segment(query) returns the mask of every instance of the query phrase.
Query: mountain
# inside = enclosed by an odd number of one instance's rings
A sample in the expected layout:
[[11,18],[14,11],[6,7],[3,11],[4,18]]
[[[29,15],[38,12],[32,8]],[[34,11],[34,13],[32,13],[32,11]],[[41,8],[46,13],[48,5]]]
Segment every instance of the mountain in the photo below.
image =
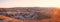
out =
[[[37,7],[16,7],[14,8],[0,8],[0,15],[2,15],[1,18],[3,16],[9,18],[10,19],[11,18],[16,20],[17,22],[17,20],[21,21],[25,22],[23,21],[29,22],[27,21],[32,22],[30,21],[34,22],[37,21],[35,22],[40,22],[41,19],[41,22],[45,22],[43,21],[47,22],[51,22],[54,18],[55,20],[55,16],[54,12],[56,12],[55,10],[57,9],[57,13],[59,12],[57,8],[48,8],[46,7],[47,8]],[[59,10],[60,10],[60,9],[59,8]]]

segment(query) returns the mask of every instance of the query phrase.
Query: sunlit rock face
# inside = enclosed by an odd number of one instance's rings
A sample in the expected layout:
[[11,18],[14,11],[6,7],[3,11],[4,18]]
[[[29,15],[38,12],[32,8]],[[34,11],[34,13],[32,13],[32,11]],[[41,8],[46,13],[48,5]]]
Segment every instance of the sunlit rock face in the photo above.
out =
[[35,7],[29,8],[31,7],[27,8],[29,7],[24,8],[20,7],[22,8],[0,8],[0,13],[5,16],[8,16],[9,17],[18,19],[23,20],[39,20],[48,19],[52,18],[53,13],[53,9],[55,8],[45,8]]

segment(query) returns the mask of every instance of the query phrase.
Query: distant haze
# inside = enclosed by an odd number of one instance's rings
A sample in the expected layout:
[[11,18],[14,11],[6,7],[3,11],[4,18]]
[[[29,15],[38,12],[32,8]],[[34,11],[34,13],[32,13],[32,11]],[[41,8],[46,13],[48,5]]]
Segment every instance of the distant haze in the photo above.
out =
[[0,7],[60,7],[60,0],[0,0]]

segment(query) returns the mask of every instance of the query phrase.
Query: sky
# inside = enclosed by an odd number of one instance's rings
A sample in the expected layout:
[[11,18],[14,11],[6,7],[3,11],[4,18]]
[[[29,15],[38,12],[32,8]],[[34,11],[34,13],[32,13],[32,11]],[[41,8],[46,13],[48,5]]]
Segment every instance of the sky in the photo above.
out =
[[0,7],[60,7],[60,0],[0,0]]

